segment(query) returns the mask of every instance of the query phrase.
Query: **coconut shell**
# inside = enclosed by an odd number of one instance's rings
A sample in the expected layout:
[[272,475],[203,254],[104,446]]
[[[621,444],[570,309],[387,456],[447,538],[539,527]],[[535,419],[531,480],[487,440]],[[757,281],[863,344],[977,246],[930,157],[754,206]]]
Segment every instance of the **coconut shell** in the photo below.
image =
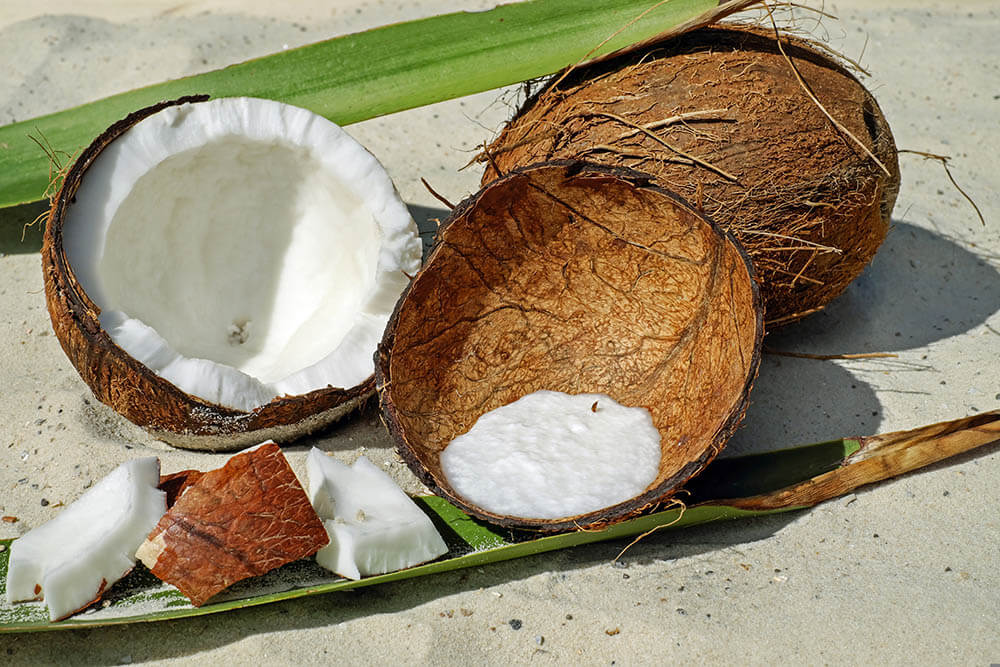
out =
[[329,542],[327,532],[279,447],[272,442],[235,455],[221,468],[200,474],[184,471],[178,476],[191,482],[176,499],[138,550],[137,555],[154,575],[180,589],[195,606],[200,606],[214,595],[240,580],[263,574],[290,562],[310,556]]
[[[384,417],[403,457],[422,482],[473,515],[501,525],[544,531],[595,527],[619,521],[665,499],[720,451],[741,419],[758,365],[763,331],[761,303],[748,258],[731,236],[637,172],[567,161],[515,170],[461,203],[441,228],[427,261],[397,304],[378,351],[375,370]],[[604,393],[623,405],[648,408],[661,435],[662,456],[656,481],[637,497],[601,511],[555,520],[501,516],[474,506],[455,493],[442,472],[439,455],[452,439],[469,430],[481,415],[542,388],[570,393]]]
[[84,150],[66,174],[62,187],[52,203],[45,231],[41,255],[47,305],[55,334],[68,358],[96,398],[158,438],[180,447],[217,451],[234,450],[268,440],[287,442],[328,425],[353,409],[374,392],[374,377],[352,388],[326,388],[295,396],[280,396],[259,408],[246,412],[218,405],[186,393],[156,374],[122,350],[101,327],[99,320],[100,309],[85,292],[78,282],[63,247],[63,228],[66,216],[88,168],[104,148],[141,120],[170,106],[206,100],[208,96],[192,96],[157,104],[131,114],[113,125]]
[[159,481],[158,488],[166,493],[166,505],[168,509],[172,507],[176,501],[187,489],[198,481],[204,473],[200,471],[192,469],[188,469],[165,475],[161,475]]
[[[783,55],[771,30],[734,26],[703,28],[630,54],[573,70],[528,99],[524,106],[483,154],[488,163],[483,184],[520,165],[559,158],[576,158],[639,169],[654,175],[658,184],[680,194],[737,237],[751,255],[764,296],[768,326],[791,321],[823,307],[861,273],[886,235],[899,186],[898,160],[891,131],[873,96],[827,50],[800,38],[782,36]],[[828,112],[854,139],[833,124],[797,79],[795,69]]]

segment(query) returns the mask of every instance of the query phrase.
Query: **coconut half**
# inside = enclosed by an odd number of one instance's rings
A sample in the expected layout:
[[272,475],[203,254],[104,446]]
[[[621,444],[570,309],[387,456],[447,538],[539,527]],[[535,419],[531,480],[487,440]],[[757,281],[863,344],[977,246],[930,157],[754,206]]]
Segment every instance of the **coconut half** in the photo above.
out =
[[[594,527],[618,521],[667,498],[718,453],[741,419],[758,365],[763,332],[761,300],[747,256],[731,236],[637,172],[575,162],[562,162],[518,169],[461,203],[441,228],[430,256],[397,305],[378,351],[376,375],[385,420],[404,459],[425,484],[473,515],[498,524],[547,531]],[[469,431],[481,416],[541,389],[571,394],[603,393],[625,407],[647,409],[660,438],[653,479],[630,498],[594,510],[565,512],[557,508],[547,517],[524,517],[488,510],[456,490],[442,468],[442,452],[457,437]],[[604,451],[594,466],[615,467],[633,465],[618,454]],[[514,482],[487,467],[501,485]],[[568,419],[564,412],[552,410],[551,420]],[[535,489],[549,483],[543,474]],[[627,427],[620,438],[634,437]]]
[[68,173],[50,213],[42,255],[48,305],[55,332],[70,359],[97,398],[173,445],[203,449],[232,449],[269,439],[285,441],[317,429],[344,414],[372,391],[373,353],[396,299],[420,264],[421,246],[415,224],[384,169],[370,153],[336,125],[304,109],[262,99],[197,97],[162,103],[133,114],[110,128],[86,149]]

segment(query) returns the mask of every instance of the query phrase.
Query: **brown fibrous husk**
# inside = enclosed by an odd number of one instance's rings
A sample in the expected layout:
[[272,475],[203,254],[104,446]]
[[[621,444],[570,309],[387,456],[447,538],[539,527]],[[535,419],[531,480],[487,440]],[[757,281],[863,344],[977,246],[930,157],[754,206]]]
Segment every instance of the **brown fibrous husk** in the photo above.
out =
[[768,325],[789,322],[822,308],[862,272],[885,237],[899,186],[898,162],[892,134],[874,98],[849,70],[823,49],[803,39],[781,35],[781,49],[774,31],[753,26],[707,27],[621,57],[572,70],[531,97],[479,159],[488,163],[483,184],[518,166],[551,159],[578,158],[639,169],[654,175],[658,184],[683,196],[738,238],[752,258],[764,296]]
[[194,606],[200,606],[216,594],[243,579],[264,574],[280,566],[312,555],[329,542],[328,533],[279,447],[273,441],[230,457],[223,467],[203,473],[182,470],[175,478],[188,482],[138,550],[137,555],[156,577],[174,585],[189,598]]
[[[376,356],[376,377],[384,418],[403,458],[424,483],[471,514],[500,525],[543,531],[595,528],[619,521],[666,499],[720,451],[743,415],[758,365],[763,332],[762,307],[750,262],[735,240],[674,195],[648,184],[649,177],[633,171],[568,161],[517,169],[460,204],[441,228],[429,258],[397,304]],[[500,516],[473,505],[454,492],[441,469],[440,454],[453,438],[469,430],[480,415],[541,389],[572,393],[605,393],[621,404],[647,408],[661,436],[661,459],[656,480],[641,495],[604,510],[555,520]],[[607,466],[630,465],[627,461],[607,460]]]
[[63,248],[63,227],[67,213],[90,165],[107,146],[141,120],[170,106],[207,100],[208,96],[189,96],[172,101],[159,103],[131,114],[114,124],[85,149],[66,174],[61,188],[52,202],[44,236],[41,255],[47,305],[55,334],[68,358],[96,398],[156,437],[178,447],[217,451],[234,450],[267,440],[288,442],[328,425],[353,409],[374,393],[374,377],[352,388],[329,387],[294,396],[281,396],[249,412],[227,408],[186,393],[156,374],[122,350],[101,327],[99,320],[100,309],[80,286]]

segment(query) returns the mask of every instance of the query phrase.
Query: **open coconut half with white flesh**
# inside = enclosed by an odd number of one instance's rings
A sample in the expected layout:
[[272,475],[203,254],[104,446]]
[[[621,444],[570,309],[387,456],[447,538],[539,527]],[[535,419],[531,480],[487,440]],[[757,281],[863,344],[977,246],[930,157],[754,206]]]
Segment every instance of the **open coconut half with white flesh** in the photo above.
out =
[[328,424],[373,392],[373,354],[389,315],[408,279],[420,266],[421,246],[415,224],[384,169],[371,154],[336,125],[304,109],[260,99],[194,97],[154,105],[115,124],[86,149],[68,173],[50,213],[42,255],[48,305],[55,332],[69,358],[99,400],[171,444],[198,449],[233,449],[269,439],[286,441]]
[[[618,521],[667,498],[718,453],[741,419],[758,365],[763,332],[761,299],[746,254],[731,236],[637,172],[577,162],[559,162],[518,169],[461,203],[442,227],[430,256],[397,305],[378,350],[376,376],[385,419],[402,455],[422,481],[470,513],[497,524],[546,531],[593,527]],[[466,489],[485,486],[518,488],[513,495],[537,494],[567,499],[626,468],[644,468],[634,479],[617,480],[607,496],[553,507],[491,505]],[[476,455],[463,454],[455,467],[447,463],[449,447],[464,448],[459,437],[473,429],[468,445],[484,447],[483,458],[497,457],[493,465],[466,465]],[[570,395],[568,400],[551,396],[522,410],[509,404],[542,390]],[[655,433],[647,432],[641,414],[617,413],[620,408],[647,410]],[[555,474],[545,458],[578,465]],[[609,449],[591,441],[602,432],[614,439]],[[502,406],[514,409],[516,414],[494,418]],[[506,441],[530,433],[517,447]],[[613,446],[641,440],[642,447]],[[511,450],[497,458],[499,447]]]
[[9,603],[26,600],[45,599],[52,621],[65,618],[97,601],[105,590],[134,568],[136,550],[166,510],[166,494],[157,488],[159,480],[159,460],[155,457],[145,457],[122,464],[88,490],[83,495],[50,521],[34,529],[12,543],[6,582],[6,596]]

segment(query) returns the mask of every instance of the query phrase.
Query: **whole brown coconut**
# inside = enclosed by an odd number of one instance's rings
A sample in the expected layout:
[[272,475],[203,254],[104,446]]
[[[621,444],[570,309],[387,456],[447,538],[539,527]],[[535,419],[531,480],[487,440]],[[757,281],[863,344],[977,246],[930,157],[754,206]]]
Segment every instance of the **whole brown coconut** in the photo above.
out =
[[[639,169],[655,176],[658,183],[688,199],[743,243],[752,258],[764,296],[767,324],[781,324],[822,308],[859,275],[885,237],[899,186],[899,171],[893,136],[875,100],[855,77],[824,50],[804,40],[782,35],[780,51],[774,32],[746,26],[704,28],[634,53],[574,70],[532,96],[482,156],[489,161],[483,184],[518,166],[551,159],[578,158]],[[837,127],[810,96],[807,88],[841,126]]]
[[[422,481],[469,513],[497,524],[544,531],[594,527],[618,521],[667,498],[717,454],[741,420],[758,366],[763,332],[762,307],[748,258],[731,236],[635,171],[562,161],[515,170],[460,204],[441,228],[431,254],[398,303],[377,354],[376,377],[385,419],[403,457]],[[453,438],[468,431],[482,414],[542,389],[571,393],[604,393],[623,405],[648,408],[661,437],[661,460],[655,481],[639,496],[603,510],[552,520],[497,515],[471,504],[453,491],[441,468],[440,454]],[[608,467],[625,463],[608,459]]]

